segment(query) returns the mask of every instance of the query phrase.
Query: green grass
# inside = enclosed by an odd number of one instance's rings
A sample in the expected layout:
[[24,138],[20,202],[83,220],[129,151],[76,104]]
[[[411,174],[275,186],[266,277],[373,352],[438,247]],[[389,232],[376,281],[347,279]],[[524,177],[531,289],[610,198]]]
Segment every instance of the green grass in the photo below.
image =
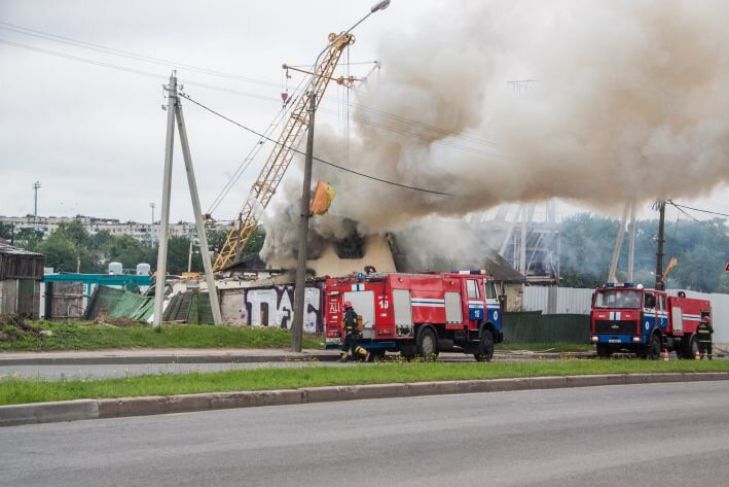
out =
[[659,361],[620,360],[546,360],[521,363],[470,363],[466,364],[422,363],[386,363],[364,366],[335,368],[316,366],[286,369],[260,369],[174,375],[142,376],[101,380],[74,380],[52,381],[12,378],[0,379],[0,404],[13,404],[89,398],[108,398],[153,395],[169,395],[191,393],[283,389],[313,386],[483,379],[547,376],[641,373],[729,371],[729,361],[672,361],[668,363]]
[[[200,325],[164,325],[159,329],[141,325],[122,327],[89,323],[68,323],[36,322],[35,326],[53,333],[49,336],[35,336],[26,333],[16,341],[0,342],[0,351],[94,350],[116,348],[286,348],[291,346],[291,334],[283,329]],[[303,340],[303,348],[321,348],[321,338],[306,335]]]

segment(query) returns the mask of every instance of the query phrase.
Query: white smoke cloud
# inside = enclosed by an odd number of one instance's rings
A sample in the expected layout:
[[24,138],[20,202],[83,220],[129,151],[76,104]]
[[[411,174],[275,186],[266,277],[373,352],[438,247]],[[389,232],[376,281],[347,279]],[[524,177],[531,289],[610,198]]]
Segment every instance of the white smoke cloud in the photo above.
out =
[[[363,233],[391,230],[425,215],[457,216],[511,201],[537,201],[555,197],[577,200],[596,207],[615,208],[630,199],[641,201],[662,197],[695,197],[729,181],[729,37],[724,33],[729,21],[729,2],[722,0],[519,0],[463,1],[449,4],[409,35],[395,33],[380,46],[382,73],[359,92],[355,110],[356,139],[351,142],[348,159],[343,139],[317,128],[317,156],[336,161],[349,160],[352,169],[410,185],[448,192],[455,196],[445,197],[390,187],[317,164],[314,174],[333,183],[338,192],[330,218],[345,217],[357,220]],[[515,80],[535,80],[528,83],[509,83]]]

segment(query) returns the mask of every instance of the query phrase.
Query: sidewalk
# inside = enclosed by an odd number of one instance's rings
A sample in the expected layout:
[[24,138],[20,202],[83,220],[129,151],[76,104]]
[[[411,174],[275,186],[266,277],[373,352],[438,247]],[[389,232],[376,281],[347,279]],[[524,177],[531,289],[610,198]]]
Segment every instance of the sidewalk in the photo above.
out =
[[[2,352],[0,352],[0,366],[23,365],[139,364],[196,363],[252,363],[298,361],[336,361],[340,353],[335,350],[320,350],[310,349],[297,353],[282,349],[107,349],[94,351]],[[593,352],[550,353],[532,352],[514,352],[496,351],[494,360],[514,360],[576,358],[589,358],[594,356]],[[473,361],[472,356],[459,353],[443,353],[440,357],[441,361],[450,362]]]

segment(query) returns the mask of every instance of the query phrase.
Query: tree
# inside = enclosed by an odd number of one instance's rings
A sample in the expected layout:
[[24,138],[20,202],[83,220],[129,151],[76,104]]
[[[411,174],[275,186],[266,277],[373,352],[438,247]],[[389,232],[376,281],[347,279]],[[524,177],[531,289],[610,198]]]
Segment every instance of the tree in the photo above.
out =
[[[669,286],[706,291],[717,291],[723,285],[722,274],[729,257],[729,232],[725,220],[693,221],[678,218],[674,221],[667,220],[665,228],[665,266],[672,257],[678,258],[678,265],[670,274]],[[578,214],[564,220],[561,227],[561,246],[560,265],[563,285],[586,287],[594,287],[590,283],[598,284],[606,279],[618,227],[617,221],[589,214]],[[657,220],[637,221],[634,281],[652,287],[655,282]],[[619,269],[624,269],[627,261],[628,248],[627,235],[620,256]],[[618,277],[624,280],[628,277],[618,271]]]
[[69,272],[95,273],[101,270],[100,264],[91,247],[91,237],[80,222],[60,223],[56,230],[44,241],[38,245],[38,251],[46,255],[46,264],[58,271]]
[[14,225],[12,224],[7,224],[0,222],[0,239],[11,240],[13,239],[14,233]]
[[39,250],[45,255],[45,265],[52,268],[57,272],[76,272],[77,268],[77,255],[76,248],[71,241],[60,236],[56,238],[50,238],[42,243]]
[[28,228],[24,228],[17,231],[13,240],[14,245],[19,246],[30,251],[37,251],[43,239],[43,232]]
[[138,263],[145,262],[148,255],[147,250],[143,244],[129,235],[121,235],[117,237],[112,237],[105,245],[105,262],[117,261],[122,263],[123,267],[127,269],[135,268]]

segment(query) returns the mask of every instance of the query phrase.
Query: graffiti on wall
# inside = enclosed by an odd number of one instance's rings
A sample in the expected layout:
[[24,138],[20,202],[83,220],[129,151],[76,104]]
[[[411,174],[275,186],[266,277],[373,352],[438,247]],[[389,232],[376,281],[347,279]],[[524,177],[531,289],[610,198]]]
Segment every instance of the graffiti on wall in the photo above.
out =
[[[241,321],[245,324],[251,326],[264,326],[290,329],[293,318],[294,285],[281,285],[268,288],[243,289],[241,312]],[[320,315],[321,303],[321,290],[316,287],[307,287],[305,291],[305,303],[303,328],[305,333],[320,333],[323,329],[323,323]]]

